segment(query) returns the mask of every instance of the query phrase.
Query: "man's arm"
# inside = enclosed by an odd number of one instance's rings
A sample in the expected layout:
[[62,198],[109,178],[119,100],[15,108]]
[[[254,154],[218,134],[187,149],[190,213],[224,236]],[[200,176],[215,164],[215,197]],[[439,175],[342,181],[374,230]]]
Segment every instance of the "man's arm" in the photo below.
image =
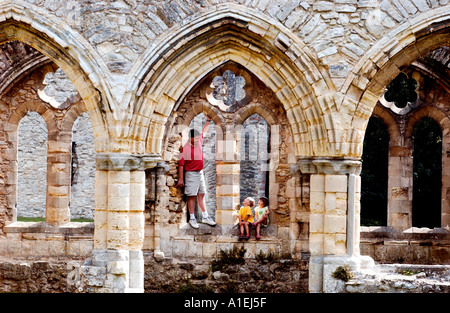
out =
[[206,118],[206,122],[202,130],[202,133],[205,134],[206,134],[208,128],[210,124],[211,118],[207,115],[205,113]]
[[184,186],[184,166],[182,165],[178,165],[178,180],[177,187],[181,187]]

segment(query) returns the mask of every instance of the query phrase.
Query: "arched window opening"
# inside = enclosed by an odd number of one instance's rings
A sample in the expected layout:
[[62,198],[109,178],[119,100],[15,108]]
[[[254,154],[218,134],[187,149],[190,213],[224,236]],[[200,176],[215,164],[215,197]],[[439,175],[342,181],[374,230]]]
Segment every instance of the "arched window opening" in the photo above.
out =
[[413,134],[414,147],[413,158],[413,193],[412,216],[412,223],[413,227],[426,227],[431,228],[436,227],[440,227],[442,179],[442,132],[438,123],[431,118],[425,117],[416,124]]
[[17,216],[19,221],[45,221],[47,174],[47,137],[48,131],[46,123],[42,116],[35,112],[28,112],[22,119],[19,124],[18,131],[18,178],[16,207],[17,209]]
[[[203,149],[204,166],[203,170],[204,174],[206,189],[205,200],[206,206],[209,216],[213,219],[215,219],[216,202],[216,131],[214,122],[210,120],[210,124],[207,129],[203,139],[203,144],[202,151]],[[189,126],[189,129],[195,129],[201,133],[206,121],[206,116],[202,113],[200,113],[192,120]],[[195,214],[198,221],[202,219],[201,211],[196,202]]]
[[253,114],[244,122],[242,126],[240,148],[240,204],[245,198],[250,197],[254,198],[256,203],[261,196],[268,196],[269,192],[269,165],[270,143],[270,136],[269,127],[266,121],[258,114]]
[[95,159],[94,138],[92,125],[88,113],[86,112],[78,117],[73,126],[72,145],[71,180],[71,192],[70,207],[71,221],[92,221],[94,217],[94,205],[95,175]]
[[379,118],[372,116],[369,120],[365,135],[363,146],[361,181],[361,225],[366,226],[387,225],[387,200],[388,178],[389,139],[389,134],[385,123]]

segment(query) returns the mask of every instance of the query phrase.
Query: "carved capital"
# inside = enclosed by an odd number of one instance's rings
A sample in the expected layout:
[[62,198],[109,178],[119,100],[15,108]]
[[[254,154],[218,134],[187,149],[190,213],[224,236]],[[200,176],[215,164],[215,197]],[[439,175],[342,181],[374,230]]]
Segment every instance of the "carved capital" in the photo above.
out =
[[361,169],[362,164],[360,160],[354,159],[342,159],[320,158],[298,158],[298,163],[300,171],[304,174],[315,174],[338,175],[347,175],[349,174],[360,175]]
[[106,171],[142,171],[148,169],[154,168],[161,161],[161,157],[156,154],[135,155],[116,153],[99,153],[96,157],[96,169]]

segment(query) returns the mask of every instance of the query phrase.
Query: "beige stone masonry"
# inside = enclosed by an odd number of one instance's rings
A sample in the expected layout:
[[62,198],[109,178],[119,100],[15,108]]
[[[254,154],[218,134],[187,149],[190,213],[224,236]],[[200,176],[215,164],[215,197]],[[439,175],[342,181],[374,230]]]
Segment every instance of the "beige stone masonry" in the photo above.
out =
[[62,226],[52,226],[48,224],[40,222],[16,222],[5,227],[7,242],[2,242],[2,247],[0,250],[3,256],[18,258],[41,258],[52,257],[59,258],[63,257],[80,258],[87,258],[91,255],[93,248],[92,234],[94,229],[92,223],[69,223]]
[[[328,279],[338,264],[359,263],[359,238],[360,162],[367,123],[386,87],[398,74],[435,49],[449,45],[450,4],[446,1],[401,0],[397,1],[241,1],[237,0],[217,1],[151,1],[143,5],[138,1],[122,1],[109,4],[90,2],[12,0],[0,2],[0,44],[16,40],[26,43],[46,56],[66,73],[80,94],[80,105],[62,121],[30,96],[23,106],[17,107],[14,96],[7,99],[0,95],[0,110],[5,119],[0,140],[1,157],[5,171],[0,174],[2,185],[0,253],[37,256],[39,249],[55,257],[61,250],[70,255],[87,255],[91,243],[80,234],[64,240],[60,232],[42,233],[15,230],[17,174],[17,126],[22,116],[33,109],[44,117],[49,130],[47,177],[47,226],[60,228],[70,223],[68,204],[70,193],[70,130],[74,120],[82,112],[89,112],[95,138],[95,149],[98,154],[95,187],[95,229],[92,258],[93,266],[107,267],[102,292],[143,291],[143,274],[142,247],[154,249],[156,254],[166,247],[176,254],[192,257],[213,256],[218,247],[231,247],[234,239],[216,237],[214,244],[206,239],[181,233],[178,227],[181,203],[173,202],[178,191],[161,180],[156,212],[145,211],[145,170],[154,167],[162,157],[171,159],[175,151],[166,149],[170,126],[183,116],[173,117],[193,90],[212,72],[227,62],[235,62],[257,77],[273,94],[286,122],[279,123],[289,135],[285,142],[280,140],[280,149],[292,149],[289,154],[301,160],[287,163],[282,154],[270,178],[270,196],[277,199],[277,235],[262,243],[250,241],[247,245],[249,257],[255,255],[262,244],[269,251],[310,251],[310,292],[336,291],[336,284]],[[399,131],[390,126],[389,225],[401,228],[410,227],[411,199],[411,139],[413,126],[423,116],[433,117],[448,134],[446,107],[418,110],[405,129],[406,142],[397,141]],[[236,180],[240,172],[236,139],[226,138],[228,120],[221,121],[216,113],[214,121],[223,131],[218,155],[217,174]],[[231,225],[231,210],[239,204],[239,189],[224,178],[217,188],[217,221],[224,225]],[[450,222],[450,205],[447,197],[450,187],[448,152],[448,136],[444,135],[441,226],[446,227]],[[237,122],[241,122],[252,113],[262,113],[255,107],[238,112]],[[297,163],[302,175],[290,173],[292,163]],[[268,109],[263,117],[270,124],[276,124]],[[173,214],[176,225],[162,226]],[[144,234],[145,216],[153,223]],[[186,112],[186,120],[195,112]]]
[[310,291],[322,291],[327,288],[328,280],[326,273],[330,264],[335,264],[350,258],[360,259],[359,250],[359,220],[360,210],[359,206],[360,196],[360,178],[361,162],[354,160],[346,160],[318,158],[316,159],[299,159],[299,167],[303,174],[310,174],[310,224],[309,237],[311,257],[310,266]]
[[115,292],[122,292],[127,290],[141,292],[143,287],[142,277],[143,273],[143,266],[142,249],[144,245],[144,217],[146,176],[145,169],[155,167],[160,160],[158,156],[148,155],[98,154],[96,159],[97,165],[95,187],[95,197],[96,201],[95,216],[94,254],[93,266],[107,266],[106,281],[109,281],[103,289]]

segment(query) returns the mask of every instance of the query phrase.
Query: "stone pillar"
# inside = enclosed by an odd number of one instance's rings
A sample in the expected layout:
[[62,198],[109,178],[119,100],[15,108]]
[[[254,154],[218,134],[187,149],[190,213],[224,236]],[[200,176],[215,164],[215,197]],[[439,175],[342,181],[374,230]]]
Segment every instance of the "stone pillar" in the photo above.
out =
[[409,229],[412,225],[412,208],[413,186],[413,152],[411,140],[408,140],[410,146],[390,146],[388,168],[388,209],[387,226],[402,230]]
[[94,249],[91,267],[103,267],[104,271],[90,270],[85,272],[94,272],[101,276],[94,279],[96,284],[91,291],[98,292],[143,292],[144,274],[144,262],[142,252],[144,236],[145,179],[145,169],[156,167],[159,157],[156,155],[97,154],[96,163],[95,206],[95,216]]
[[217,162],[216,167],[216,216],[216,222],[223,227],[232,226],[235,221],[235,216],[233,216],[233,211],[236,210],[239,205],[240,191],[239,183],[240,163],[231,161],[229,162]]
[[71,170],[72,131],[62,131],[55,129],[48,132],[48,138],[47,171],[47,184],[46,207],[46,222],[53,225],[61,225],[70,222],[70,210],[69,206],[70,200]]
[[148,248],[153,250],[155,258],[160,260],[164,259],[164,254],[161,249],[161,230],[160,213],[168,206],[170,195],[166,183],[165,173],[169,171],[170,167],[164,162],[159,162],[156,167],[149,171],[147,171],[147,177],[146,181],[148,193],[146,200],[153,202],[154,204],[151,214],[152,226],[148,228],[149,234],[146,235],[151,238],[151,240],[147,240]]
[[238,151],[238,145],[240,136],[240,132],[236,132],[234,128],[230,126],[226,131],[223,138],[218,134],[216,149],[216,208],[215,219],[217,224],[221,225],[223,229],[234,226],[235,218],[233,212],[238,208],[240,200],[240,161]]
[[331,276],[338,266],[348,265],[355,271],[374,263],[371,258],[360,256],[359,249],[360,205],[360,178],[361,162],[356,160],[318,158],[316,159],[299,159],[299,166],[303,174],[310,174],[310,226],[309,245],[311,255],[309,269],[309,292],[341,292],[338,282]]

